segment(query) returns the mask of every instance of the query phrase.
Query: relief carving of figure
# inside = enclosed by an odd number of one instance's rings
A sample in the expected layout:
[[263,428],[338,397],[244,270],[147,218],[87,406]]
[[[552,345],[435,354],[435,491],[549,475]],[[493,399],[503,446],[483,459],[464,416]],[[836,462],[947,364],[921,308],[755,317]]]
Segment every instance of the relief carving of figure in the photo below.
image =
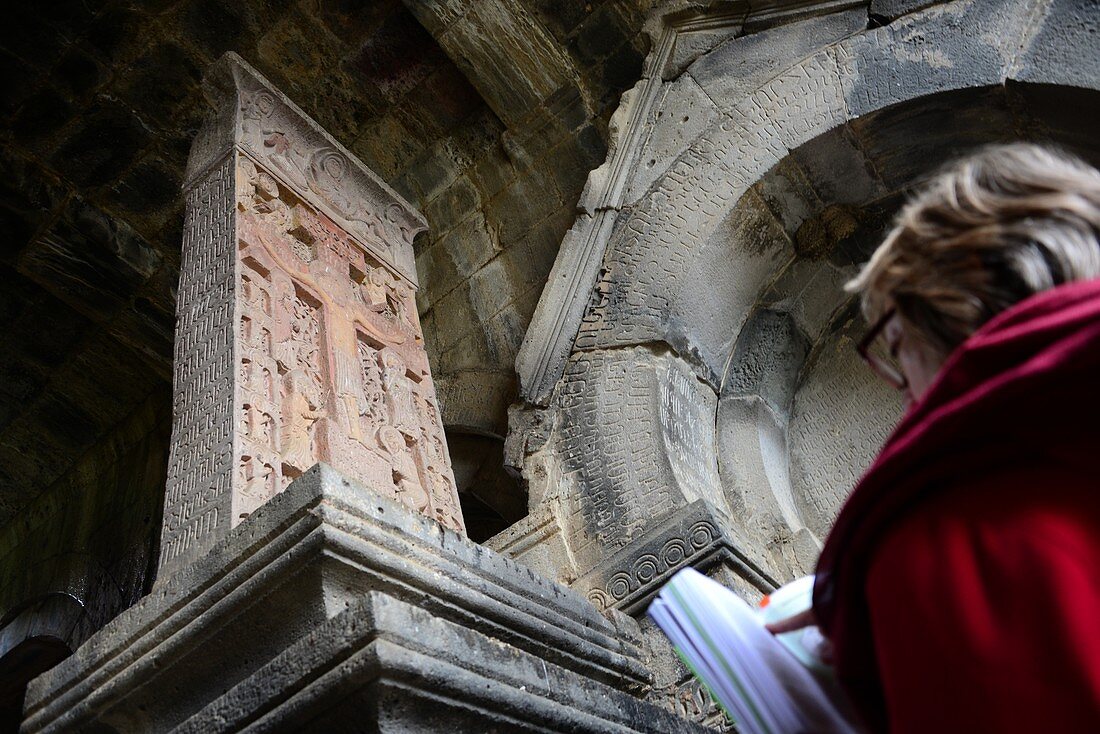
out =
[[362,395],[358,407],[362,433],[363,437],[371,437],[375,435],[377,428],[385,422],[384,388],[381,371],[377,359],[377,351],[358,339],[357,348],[361,370],[362,384]]
[[383,353],[383,379],[390,424],[411,436],[419,436],[419,423],[412,388],[404,362],[396,352],[387,351]]
[[319,387],[303,368],[297,366],[283,377],[282,419],[280,427],[280,452],[283,463],[292,466],[300,472],[304,471],[318,461],[314,438],[316,423],[324,416],[323,407],[323,399]]
[[398,499],[422,512],[426,512],[430,505],[430,497],[419,481],[419,473],[414,459],[402,433],[392,426],[384,426],[379,431],[379,441],[390,457],[394,483],[398,494]]

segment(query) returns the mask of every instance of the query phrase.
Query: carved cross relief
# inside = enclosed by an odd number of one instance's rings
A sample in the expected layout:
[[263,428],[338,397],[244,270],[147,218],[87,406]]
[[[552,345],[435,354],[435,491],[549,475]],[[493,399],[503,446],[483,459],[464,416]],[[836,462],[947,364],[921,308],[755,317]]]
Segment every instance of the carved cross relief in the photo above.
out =
[[239,521],[318,461],[326,461],[352,477],[456,530],[463,528],[411,287],[358,245],[327,216],[302,201],[248,156],[239,155],[236,169],[239,269],[239,432],[242,448],[239,460],[235,520]]
[[174,420],[161,555],[161,576],[195,557],[317,462],[324,461],[351,478],[463,533],[464,526],[415,303],[415,277],[411,241],[424,226],[421,216],[238,57],[229,54],[217,63],[206,86],[216,110],[195,141],[188,167],[187,202],[177,317]]

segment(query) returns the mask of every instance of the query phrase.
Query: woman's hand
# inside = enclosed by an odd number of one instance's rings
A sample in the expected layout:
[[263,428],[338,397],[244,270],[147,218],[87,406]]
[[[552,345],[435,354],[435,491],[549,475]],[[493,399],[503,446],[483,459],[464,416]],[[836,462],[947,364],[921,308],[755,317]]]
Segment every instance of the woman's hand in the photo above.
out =
[[[817,624],[812,608],[769,624],[764,627],[773,634],[780,634],[800,630]],[[821,662],[827,665],[831,665],[833,661],[833,648],[831,643],[827,638],[821,637],[821,643],[814,652]]]
[[799,630],[816,624],[816,620],[814,616],[812,608],[769,624],[764,625],[766,629],[774,634],[779,634]]

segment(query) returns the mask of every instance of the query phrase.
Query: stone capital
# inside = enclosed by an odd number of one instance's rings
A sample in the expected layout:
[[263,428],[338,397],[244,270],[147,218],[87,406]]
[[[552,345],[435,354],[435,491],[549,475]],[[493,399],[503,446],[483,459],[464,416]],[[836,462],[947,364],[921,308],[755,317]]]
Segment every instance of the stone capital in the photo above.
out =
[[278,178],[280,183],[325,214],[367,250],[391,267],[415,288],[417,281],[412,241],[417,234],[427,229],[427,222],[419,212],[237,54],[228,52],[211,66],[203,82],[204,93],[212,109],[191,150],[185,174],[185,190],[193,187],[235,147]]

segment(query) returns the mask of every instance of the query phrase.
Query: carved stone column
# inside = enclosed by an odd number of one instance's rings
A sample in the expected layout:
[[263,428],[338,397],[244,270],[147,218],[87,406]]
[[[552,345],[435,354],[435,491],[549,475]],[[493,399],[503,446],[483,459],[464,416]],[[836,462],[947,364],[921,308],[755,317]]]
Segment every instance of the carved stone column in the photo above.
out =
[[186,176],[186,213],[177,315],[174,424],[162,535],[161,579],[200,554],[315,463],[323,461],[370,488],[463,533],[464,527],[414,299],[417,286],[411,240],[427,226],[418,213],[242,59],[230,54],[218,61],[206,80],[206,94],[214,109],[193,145]]

